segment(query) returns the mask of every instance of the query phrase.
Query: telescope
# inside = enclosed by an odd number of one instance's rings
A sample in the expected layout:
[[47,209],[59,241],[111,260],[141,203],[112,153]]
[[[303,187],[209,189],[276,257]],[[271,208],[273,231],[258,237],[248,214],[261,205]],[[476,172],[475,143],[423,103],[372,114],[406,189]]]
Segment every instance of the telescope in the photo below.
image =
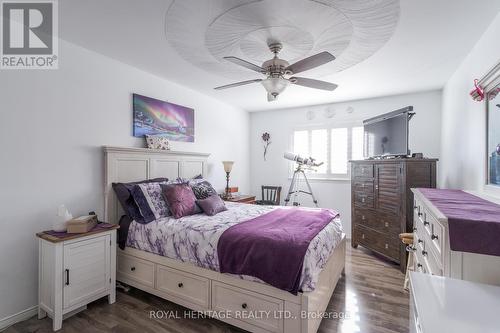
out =
[[[304,169],[310,170],[315,167],[318,167],[324,164],[323,162],[317,164],[312,157],[306,158],[301,157],[300,155],[288,152],[284,152],[284,158],[291,161],[296,162],[298,165],[294,172],[288,193],[285,199],[285,206],[287,206],[293,194],[293,206],[300,206],[300,203],[298,201],[298,195],[302,193],[303,194],[310,195],[316,207],[318,207],[318,202],[315,197],[312,190],[311,186],[304,171]],[[301,176],[304,180],[309,191],[307,191],[300,189]]]
[[322,162],[320,163],[316,163],[314,159],[312,157],[306,158],[301,157],[300,155],[288,152],[284,152],[284,158],[297,163],[301,166],[313,167],[317,167],[323,165],[321,164],[325,164]]

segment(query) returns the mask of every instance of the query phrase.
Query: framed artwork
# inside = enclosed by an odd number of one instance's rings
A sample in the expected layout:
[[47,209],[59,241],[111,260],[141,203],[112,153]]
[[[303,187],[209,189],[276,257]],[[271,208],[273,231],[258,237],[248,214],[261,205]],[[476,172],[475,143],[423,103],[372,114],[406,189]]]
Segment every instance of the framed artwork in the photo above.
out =
[[133,135],[136,137],[142,137],[145,135],[163,135],[173,141],[194,142],[194,109],[144,96],[133,93]]

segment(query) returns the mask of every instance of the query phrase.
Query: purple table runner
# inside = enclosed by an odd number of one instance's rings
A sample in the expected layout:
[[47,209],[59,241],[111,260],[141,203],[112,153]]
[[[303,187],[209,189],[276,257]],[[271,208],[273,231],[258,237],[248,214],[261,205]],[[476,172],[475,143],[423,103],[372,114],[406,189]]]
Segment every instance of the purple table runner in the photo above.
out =
[[305,254],[312,239],[333,219],[340,214],[334,211],[326,209],[316,210],[297,208],[291,209],[278,209],[250,220],[235,225],[226,230],[220,237],[217,248],[221,273],[241,274],[256,277],[273,286],[292,293],[296,295],[298,291]]
[[436,189],[419,188],[420,192],[437,208],[448,218],[450,245],[451,250],[458,251],[490,255],[500,256],[500,205],[491,202],[460,190]]

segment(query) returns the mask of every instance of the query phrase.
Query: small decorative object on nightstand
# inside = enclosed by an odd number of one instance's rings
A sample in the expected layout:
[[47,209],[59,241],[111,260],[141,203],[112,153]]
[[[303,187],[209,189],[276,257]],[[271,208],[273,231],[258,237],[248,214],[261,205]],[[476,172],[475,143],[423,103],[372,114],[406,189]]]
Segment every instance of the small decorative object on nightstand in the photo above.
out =
[[236,195],[238,196],[233,196],[229,198],[223,198],[225,201],[241,203],[254,204],[256,200],[256,198],[255,196],[247,195]]
[[224,170],[226,173],[226,186],[224,198],[229,199],[227,198],[231,198],[231,194],[229,189],[229,185],[230,173],[232,170],[232,166],[233,168],[234,161],[223,161],[224,169]]
[[38,319],[43,318],[48,315],[53,321],[53,330],[57,332],[62,326],[62,319],[86,308],[87,304],[104,296],[108,296],[108,300],[111,305],[115,302],[116,264],[116,230],[120,226],[104,223],[100,223],[87,233],[71,234],[64,232],[46,231],[35,234],[39,239],[39,292]]

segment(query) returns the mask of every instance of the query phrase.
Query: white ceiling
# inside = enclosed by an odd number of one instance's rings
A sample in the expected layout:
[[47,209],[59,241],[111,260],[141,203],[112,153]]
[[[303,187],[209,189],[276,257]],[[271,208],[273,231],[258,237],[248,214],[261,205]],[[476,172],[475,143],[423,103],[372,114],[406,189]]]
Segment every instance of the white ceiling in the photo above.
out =
[[[59,2],[60,35],[63,39],[201,92],[246,110],[254,111],[335,102],[441,88],[461,62],[500,10],[500,0],[482,0],[479,9],[476,2],[468,0],[401,0],[399,22],[393,35],[385,45],[369,58],[341,72],[322,73],[316,70],[300,74],[305,77],[317,78],[339,84],[339,88],[332,93],[292,85],[274,102],[267,102],[265,90],[259,83],[216,92],[213,87],[236,81],[204,70],[183,59],[167,40],[165,32],[165,17],[172,0],[85,0],[65,0]],[[288,0],[290,7],[307,0]],[[200,27],[187,25],[187,29],[196,29]],[[237,0],[218,0],[224,2]]]

